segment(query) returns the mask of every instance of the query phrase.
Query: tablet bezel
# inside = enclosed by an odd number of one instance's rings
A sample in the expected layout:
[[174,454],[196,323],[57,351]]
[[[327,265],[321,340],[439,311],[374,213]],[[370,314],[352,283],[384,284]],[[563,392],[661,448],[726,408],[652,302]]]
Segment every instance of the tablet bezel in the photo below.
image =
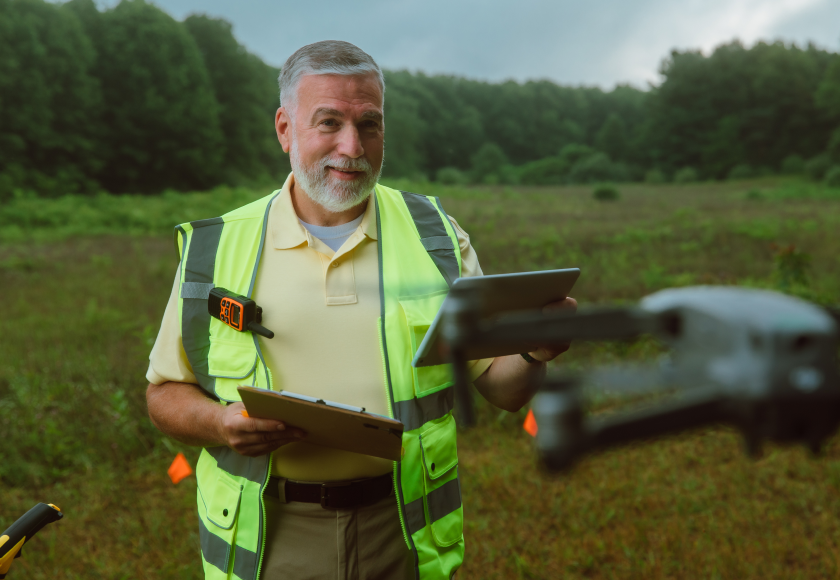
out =
[[[553,270],[480,276],[457,279],[453,285],[462,288],[474,288],[480,290],[484,298],[480,314],[486,318],[539,310],[548,303],[561,300],[567,297],[580,275],[579,267]],[[441,320],[449,295],[447,295],[411,362],[414,367],[433,366],[449,362],[440,353],[439,344],[442,324]],[[470,358],[481,359],[499,355],[482,355],[480,350]]]

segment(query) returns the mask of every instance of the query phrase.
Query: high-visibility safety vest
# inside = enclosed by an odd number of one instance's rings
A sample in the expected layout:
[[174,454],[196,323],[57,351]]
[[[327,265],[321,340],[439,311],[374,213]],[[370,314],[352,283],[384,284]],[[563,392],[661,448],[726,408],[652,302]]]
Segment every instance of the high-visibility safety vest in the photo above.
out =
[[[414,552],[417,580],[450,578],[464,560],[463,521],[456,446],[456,426],[452,413],[454,394],[449,365],[413,369],[410,363],[452,283],[462,272],[458,238],[437,198],[399,191],[377,184],[373,198],[377,221],[381,314],[378,325],[386,392],[392,416],[404,424],[401,461],[394,463],[395,498],[407,547]],[[207,297],[215,285],[251,298],[264,244],[269,208],[277,192],[217,218],[186,223],[176,227],[176,242],[181,259],[179,313],[184,351],[202,388],[223,403],[239,401],[238,384],[271,389],[273,382],[255,334],[236,331],[208,314]],[[271,454],[249,459],[224,446],[203,449],[196,468],[200,544],[206,579],[258,580],[264,554],[266,526],[263,497],[271,469]]]

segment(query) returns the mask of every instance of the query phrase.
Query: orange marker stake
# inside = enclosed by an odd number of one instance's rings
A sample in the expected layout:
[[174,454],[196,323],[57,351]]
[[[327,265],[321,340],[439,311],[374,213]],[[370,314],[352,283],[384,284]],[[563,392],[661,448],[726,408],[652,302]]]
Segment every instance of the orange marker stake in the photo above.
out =
[[179,482],[193,473],[193,471],[187,460],[183,454],[179,452],[174,459],[167,472],[174,484],[178,484]]
[[538,430],[538,426],[532,410],[530,408],[523,425],[524,430],[528,433],[533,437],[536,437]]

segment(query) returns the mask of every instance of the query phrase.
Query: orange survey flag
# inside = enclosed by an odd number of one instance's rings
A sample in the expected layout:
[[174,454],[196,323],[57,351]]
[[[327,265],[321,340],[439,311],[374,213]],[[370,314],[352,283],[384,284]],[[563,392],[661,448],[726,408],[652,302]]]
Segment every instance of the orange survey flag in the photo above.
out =
[[193,471],[187,460],[183,454],[179,452],[168,469],[168,474],[174,484],[178,484],[182,480],[193,473]]
[[523,425],[524,430],[528,433],[533,437],[536,437],[538,430],[538,426],[532,410],[530,408]]

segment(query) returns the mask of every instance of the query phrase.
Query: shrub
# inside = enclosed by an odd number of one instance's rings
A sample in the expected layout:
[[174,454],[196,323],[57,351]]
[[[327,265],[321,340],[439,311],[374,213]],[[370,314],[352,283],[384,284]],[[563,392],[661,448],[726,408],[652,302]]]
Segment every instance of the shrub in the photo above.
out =
[[620,197],[619,191],[613,185],[607,184],[600,184],[593,191],[593,197],[599,201],[617,201]]
[[807,161],[805,166],[805,170],[808,177],[815,181],[821,181],[825,176],[832,164],[828,153],[823,153]]
[[628,180],[628,175],[626,167],[622,164],[618,163],[613,163],[607,155],[603,153],[596,153],[576,162],[569,173],[569,181],[573,183],[592,183],[602,181],[616,181],[623,182]]
[[467,179],[464,173],[455,167],[445,167],[438,170],[436,174],[436,181],[437,181],[445,185],[461,185],[467,182]]
[[674,183],[690,183],[698,181],[699,177],[697,172],[694,168],[690,167],[684,167],[677,171],[674,176]]
[[827,171],[824,180],[826,185],[833,187],[840,187],[840,165],[834,165]]
[[804,160],[800,155],[793,154],[786,157],[783,161],[781,167],[781,172],[786,175],[800,175],[804,173],[805,169],[805,164]]
[[471,175],[473,182],[478,183],[499,182],[499,172],[502,167],[508,163],[507,157],[499,145],[491,142],[488,142],[483,144],[471,158]]
[[727,176],[728,180],[732,180],[749,179],[747,178],[755,177],[756,173],[754,169],[750,165],[746,164],[739,164],[732,168],[729,172]]
[[646,183],[651,184],[660,184],[665,182],[666,180],[664,173],[658,169],[652,169],[647,171],[644,179]]
[[554,156],[530,162],[523,165],[518,169],[518,174],[519,180],[522,184],[535,185],[558,185],[564,183],[569,169],[569,166],[558,157]]
[[520,180],[519,178],[519,174],[516,167],[510,164],[506,164],[500,168],[499,173],[498,171],[499,182],[505,184],[510,185],[514,185],[519,184]]

